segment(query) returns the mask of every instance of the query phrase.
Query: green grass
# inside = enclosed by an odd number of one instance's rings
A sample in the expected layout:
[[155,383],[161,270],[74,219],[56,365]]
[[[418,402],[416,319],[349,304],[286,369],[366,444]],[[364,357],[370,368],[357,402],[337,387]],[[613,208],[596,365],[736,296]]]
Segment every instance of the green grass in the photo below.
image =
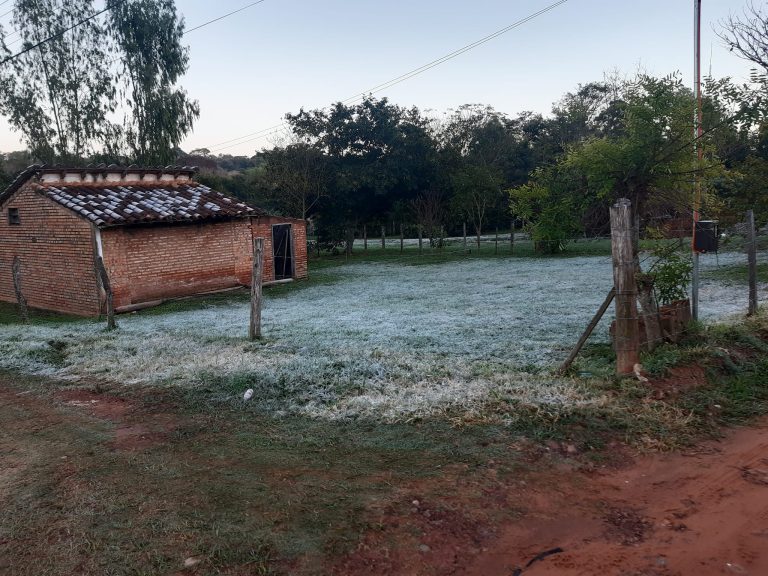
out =
[[[30,308],[29,311],[29,319],[30,323],[35,325],[58,324],[63,324],[73,322],[87,322],[92,320],[85,318],[61,313]],[[10,324],[17,324],[22,321],[17,305],[5,302],[0,302],[0,326]]]
[[[746,263],[746,255],[745,258],[745,264],[722,266],[709,271],[707,274],[710,278],[722,281],[740,284],[747,285],[749,277],[748,272],[748,267]],[[759,263],[757,266],[757,279],[758,283],[764,283],[768,282],[768,263]]]
[[[502,419],[453,422],[446,418],[402,424],[383,424],[367,421],[326,421],[262,414],[240,400],[221,400],[212,389],[138,389],[102,384],[90,390],[123,400],[131,407],[109,420],[88,415],[86,408],[65,406],[51,396],[71,383],[0,372],[0,377],[0,440],[0,544],[0,573],[33,574],[135,575],[179,572],[189,556],[201,562],[190,574],[327,574],[330,562],[355,548],[365,533],[376,528],[381,509],[406,517],[413,498],[429,502],[434,508],[457,511],[455,501],[465,503],[459,513],[492,526],[515,518],[520,511],[512,504],[488,505],[500,483],[516,482],[532,465],[516,447],[522,438],[576,445],[583,465],[609,465],[616,454],[609,446],[616,440],[652,450],[679,448],[720,433],[721,426],[747,423],[768,411],[768,317],[764,314],[734,326],[697,327],[680,346],[663,346],[642,359],[654,376],[664,376],[671,367],[695,363],[709,371],[709,382],[668,399],[655,399],[648,386],[632,378],[612,378],[612,353],[608,346],[589,346],[576,370],[592,374],[585,381],[608,398],[604,405],[554,412],[500,402],[487,408],[504,412]],[[165,431],[159,442],[128,451],[113,443],[117,426],[144,426],[148,433]],[[418,530],[409,536],[418,545]]]
[[463,241],[452,239],[444,248],[430,248],[428,242],[424,242],[421,254],[417,245],[406,245],[402,251],[396,246],[389,245],[384,249],[375,240],[369,240],[369,246],[367,250],[356,244],[351,257],[342,253],[333,255],[323,251],[320,256],[310,254],[310,274],[315,270],[345,262],[353,263],[360,262],[390,262],[406,265],[424,265],[465,260],[469,258],[511,258],[520,257],[531,258],[572,257],[610,254],[610,239],[582,239],[570,242],[564,252],[552,255],[544,255],[534,251],[532,242],[528,240],[516,240],[513,253],[510,251],[509,238],[500,237],[497,251],[493,241],[482,241],[479,248],[473,238],[468,236],[467,250],[464,250]]
[[[512,474],[519,466],[508,450],[512,432],[493,426],[480,426],[458,433],[446,423],[388,426],[352,422],[338,423],[257,417],[237,407],[213,406],[191,393],[147,391],[144,402],[133,393],[122,396],[135,407],[130,420],[151,427],[152,413],[171,413],[179,425],[162,443],[137,451],[124,451],[110,446],[113,424],[82,415],[82,411],[35,400],[0,405],[0,456],[13,452],[23,464],[19,477],[5,483],[10,491],[0,512],[0,540],[4,545],[0,573],[13,567],[13,574],[157,574],[178,571],[186,557],[200,558],[199,574],[263,574],[296,573],[284,567],[302,558],[305,574],[326,574],[325,560],[352,550],[370,525],[365,509],[376,501],[402,506],[400,490],[421,479],[440,479],[446,465],[465,465],[467,479],[494,457],[502,463],[496,468],[501,476]],[[412,496],[436,501],[453,496],[482,498],[483,481],[449,488],[447,493],[429,491]],[[39,392],[60,384],[5,374],[0,382]],[[499,517],[515,511],[496,511]]]

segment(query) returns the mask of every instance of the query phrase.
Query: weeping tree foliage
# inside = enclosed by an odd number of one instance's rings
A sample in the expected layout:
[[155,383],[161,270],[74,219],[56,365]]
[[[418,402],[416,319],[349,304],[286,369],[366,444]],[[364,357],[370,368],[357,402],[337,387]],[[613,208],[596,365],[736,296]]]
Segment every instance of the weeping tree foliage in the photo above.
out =
[[181,41],[184,31],[184,21],[178,17],[174,0],[128,0],[114,4],[109,12],[110,18],[109,34],[114,41],[120,64],[117,83],[127,111],[121,136],[123,141],[121,146],[135,162],[140,164],[171,163],[176,157],[175,149],[192,127],[199,115],[199,107],[177,83],[188,67],[188,48],[182,46]]
[[[180,45],[184,27],[172,0],[112,0],[107,3],[108,10],[102,15],[91,19],[103,6],[92,0],[14,0],[11,24],[21,42],[7,30],[0,29],[0,59],[5,59],[46,39],[51,39],[0,66],[0,113],[6,116],[12,128],[21,133],[35,159],[48,163],[81,161],[90,157],[148,164],[163,164],[174,160],[176,148],[199,114],[198,106],[176,84],[188,67],[188,50]],[[122,114],[123,122],[115,122]]]
[[107,31],[98,17],[67,31],[63,31],[95,12],[92,0],[16,0],[11,22],[21,41],[9,46],[11,39],[4,35],[0,42],[0,57],[5,59],[15,52],[58,34],[56,40],[44,44],[0,66],[0,113],[6,116],[11,126],[22,133],[34,156],[45,162],[76,160],[97,151],[109,130],[108,114],[115,110],[115,84],[111,73],[105,64],[109,59],[109,47],[103,42]]

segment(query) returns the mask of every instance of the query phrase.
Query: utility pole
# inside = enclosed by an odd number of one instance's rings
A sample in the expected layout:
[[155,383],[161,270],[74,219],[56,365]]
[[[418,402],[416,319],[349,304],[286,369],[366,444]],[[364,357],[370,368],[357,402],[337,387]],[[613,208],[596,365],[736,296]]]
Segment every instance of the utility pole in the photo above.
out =
[[696,225],[700,218],[701,196],[701,176],[699,172],[702,164],[703,154],[703,148],[700,141],[703,132],[702,123],[701,70],[701,6],[702,0],[694,0],[694,92],[696,100],[696,108],[694,114],[694,150],[696,157],[696,169],[694,173],[694,189],[692,235],[692,251],[693,259],[692,282],[692,318],[698,321],[699,313],[699,252],[696,247]]

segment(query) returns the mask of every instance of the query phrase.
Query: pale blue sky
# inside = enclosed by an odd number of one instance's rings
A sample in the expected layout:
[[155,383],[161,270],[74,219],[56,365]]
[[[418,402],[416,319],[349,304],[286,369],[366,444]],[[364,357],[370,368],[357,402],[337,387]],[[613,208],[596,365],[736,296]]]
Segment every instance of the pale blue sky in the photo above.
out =
[[[271,143],[267,137],[224,148],[216,144],[279,124],[285,113],[322,106],[353,96],[487,35],[553,3],[555,0],[420,0],[269,0],[187,35],[184,40],[191,48],[191,66],[182,84],[200,103],[202,113],[193,133],[181,145],[187,150],[204,146],[227,153],[248,154]],[[380,94],[396,103],[441,112],[465,103],[484,103],[512,115],[524,110],[547,113],[560,97],[580,84],[601,79],[605,71],[635,72],[639,67],[658,76],[680,71],[686,84],[692,84],[693,0],[570,0],[562,5],[508,33]],[[713,26],[730,13],[741,13],[744,0],[703,0],[703,70],[717,77],[729,75],[739,80],[747,80],[750,66],[726,50],[713,32]],[[189,28],[250,3],[246,0],[176,0]],[[0,151],[20,148],[19,139],[0,118]]]

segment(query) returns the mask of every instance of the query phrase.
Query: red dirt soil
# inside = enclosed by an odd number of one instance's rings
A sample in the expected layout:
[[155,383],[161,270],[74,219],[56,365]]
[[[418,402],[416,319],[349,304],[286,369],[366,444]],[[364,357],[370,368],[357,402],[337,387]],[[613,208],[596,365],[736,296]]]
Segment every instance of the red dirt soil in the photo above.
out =
[[111,447],[116,450],[139,450],[160,444],[166,440],[168,433],[174,430],[178,423],[173,415],[160,412],[139,411],[127,400],[107,394],[102,394],[80,389],[60,391],[56,396],[67,405],[79,408],[98,418],[115,423],[114,438],[110,443]]
[[[481,522],[469,520],[471,513],[444,517],[445,522],[426,522],[419,510],[395,517],[390,509],[375,531],[368,532],[358,550],[338,564],[334,573],[347,575],[368,574],[432,574],[556,576],[700,576],[728,574],[768,575],[768,419],[755,427],[735,430],[720,442],[708,442],[685,454],[658,454],[640,457],[625,468],[594,473],[582,472],[559,465],[506,486],[506,502],[519,503],[522,513],[518,521],[484,530]],[[556,548],[563,549],[524,568],[528,562],[541,553]]]

